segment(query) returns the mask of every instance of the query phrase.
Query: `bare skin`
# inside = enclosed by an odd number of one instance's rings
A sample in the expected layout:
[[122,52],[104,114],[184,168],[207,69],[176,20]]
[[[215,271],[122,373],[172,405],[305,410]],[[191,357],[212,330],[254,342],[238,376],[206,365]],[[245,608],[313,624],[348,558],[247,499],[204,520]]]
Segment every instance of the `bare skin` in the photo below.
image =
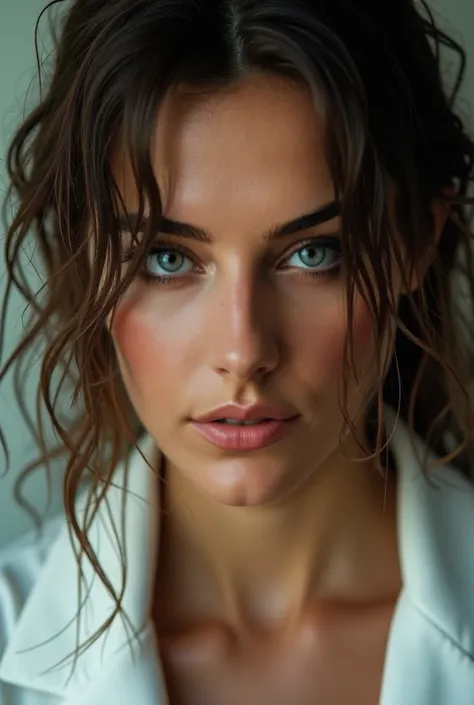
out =
[[[342,353],[347,330],[343,275],[312,276],[297,254],[309,240],[337,233],[339,218],[274,241],[265,236],[271,227],[307,214],[335,199],[324,151],[324,128],[306,92],[282,79],[254,74],[228,92],[211,95],[175,94],[166,103],[158,119],[153,157],[165,217],[205,229],[213,237],[207,242],[166,234],[165,243],[186,249],[182,277],[162,283],[135,282],[119,304],[110,327],[125,386],[139,417],[167,459],[164,507],[154,615],[171,705],[260,705],[264,702],[305,705],[377,705],[388,633],[401,582],[396,533],[395,481],[385,481],[350,434],[345,434],[337,395],[341,376],[348,373],[348,410],[363,440],[365,406],[375,386],[373,324],[369,310],[358,295],[354,308],[354,356],[360,379],[344,369]],[[269,403],[300,416],[288,436],[264,449],[242,452],[219,449],[196,433],[190,420],[231,401],[238,404]],[[115,174],[129,211],[138,205],[131,169],[119,149],[114,160]],[[150,259],[150,269],[163,275],[155,256]],[[434,212],[440,233],[445,215]]]
[[[342,492],[343,477],[335,478],[335,472],[292,498],[293,521],[284,516],[282,506],[250,523],[236,521],[230,527],[230,535],[219,530],[209,534],[217,519],[215,509],[201,497],[192,504],[192,513],[180,510],[187,492],[176,473],[167,482],[167,495],[155,617],[171,705],[210,705],[272,702],[278,705],[293,702],[304,705],[378,704],[388,631],[401,584],[397,550],[393,481],[389,486],[385,512],[380,478],[368,476],[344,496]],[[289,532],[279,534],[279,545],[270,539],[276,524],[284,519]],[[337,499],[340,507],[336,515],[332,502]],[[348,473],[344,481],[351,486]]]

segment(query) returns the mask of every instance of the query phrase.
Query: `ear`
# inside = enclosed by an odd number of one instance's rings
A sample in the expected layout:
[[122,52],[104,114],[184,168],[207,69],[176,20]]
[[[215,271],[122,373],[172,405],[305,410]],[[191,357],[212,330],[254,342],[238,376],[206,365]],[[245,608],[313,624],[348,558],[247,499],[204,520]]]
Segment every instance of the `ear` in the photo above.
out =
[[[451,204],[446,202],[443,198],[438,197],[432,200],[431,209],[433,217],[433,228],[431,244],[423,260],[418,266],[411,279],[409,289],[403,293],[412,293],[421,286],[426,275],[429,269],[436,257],[437,249],[451,211]],[[454,187],[447,187],[442,189],[441,193],[449,197],[456,197],[456,191]]]

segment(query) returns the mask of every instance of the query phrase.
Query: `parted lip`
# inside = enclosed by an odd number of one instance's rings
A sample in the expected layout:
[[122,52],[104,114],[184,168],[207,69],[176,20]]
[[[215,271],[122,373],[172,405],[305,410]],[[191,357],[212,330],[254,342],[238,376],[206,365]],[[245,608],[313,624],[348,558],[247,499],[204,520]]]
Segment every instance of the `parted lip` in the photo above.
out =
[[262,419],[275,420],[289,420],[295,418],[298,414],[286,412],[280,408],[274,406],[263,404],[256,404],[248,406],[242,406],[234,404],[226,404],[192,420],[197,423],[210,423],[224,419],[230,419],[243,422]]

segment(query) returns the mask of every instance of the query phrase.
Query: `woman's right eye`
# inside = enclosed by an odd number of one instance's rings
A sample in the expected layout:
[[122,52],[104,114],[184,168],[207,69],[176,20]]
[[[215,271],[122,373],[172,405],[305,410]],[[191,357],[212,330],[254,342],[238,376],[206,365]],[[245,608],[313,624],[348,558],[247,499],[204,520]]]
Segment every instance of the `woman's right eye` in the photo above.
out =
[[152,249],[145,260],[145,267],[146,275],[152,278],[157,277],[158,279],[163,278],[181,276],[192,271],[194,265],[190,258],[188,257],[176,247],[164,247]]

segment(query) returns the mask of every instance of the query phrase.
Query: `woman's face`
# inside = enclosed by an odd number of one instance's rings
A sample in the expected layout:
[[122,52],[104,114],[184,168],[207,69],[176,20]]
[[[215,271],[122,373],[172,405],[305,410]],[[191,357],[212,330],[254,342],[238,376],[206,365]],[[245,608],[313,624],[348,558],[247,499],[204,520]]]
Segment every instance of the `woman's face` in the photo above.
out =
[[[155,279],[136,279],[118,305],[111,331],[126,389],[140,419],[174,467],[213,499],[228,505],[261,505],[276,501],[302,485],[312,474],[340,458],[340,433],[344,421],[339,406],[339,385],[343,372],[343,351],[347,326],[344,300],[345,286],[338,248],[339,217],[329,214],[329,220],[271,235],[271,231],[333,203],[334,192],[325,157],[324,128],[304,90],[276,77],[254,75],[241,81],[233,90],[211,95],[174,94],[168,98],[159,116],[153,148],[154,169],[162,195],[164,218],[193,226],[198,236],[175,226],[176,234],[157,234],[157,248],[147,257],[146,272]],[[361,377],[357,383],[349,373],[349,413],[359,416],[374,385],[374,348],[372,319],[361,297],[356,299],[354,311],[354,357]],[[273,408],[253,411],[266,418],[285,417],[244,429],[223,421],[200,425],[195,420],[227,403],[241,408],[263,403]],[[138,209],[131,167],[118,149],[112,165],[129,213]],[[357,454],[356,446],[346,439],[345,453]]]

